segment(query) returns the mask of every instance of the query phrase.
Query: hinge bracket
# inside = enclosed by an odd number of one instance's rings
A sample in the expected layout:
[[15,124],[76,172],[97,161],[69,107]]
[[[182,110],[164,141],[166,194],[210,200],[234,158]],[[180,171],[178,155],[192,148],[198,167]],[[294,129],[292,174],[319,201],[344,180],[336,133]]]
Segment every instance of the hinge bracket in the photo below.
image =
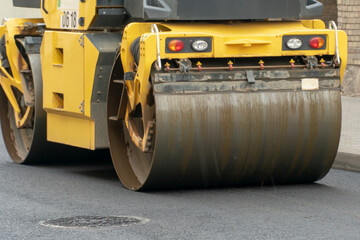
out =
[[80,46],[84,47],[84,35],[81,35],[79,39]]

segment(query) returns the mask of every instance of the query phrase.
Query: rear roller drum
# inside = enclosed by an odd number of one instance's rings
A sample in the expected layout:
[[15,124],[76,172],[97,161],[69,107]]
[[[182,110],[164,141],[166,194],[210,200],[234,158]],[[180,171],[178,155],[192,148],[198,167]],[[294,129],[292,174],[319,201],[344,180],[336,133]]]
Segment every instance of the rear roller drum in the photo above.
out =
[[17,126],[13,108],[10,103],[3,90],[0,91],[0,107],[1,127],[6,148],[13,161],[17,163],[30,164],[39,163],[49,161],[48,157],[50,152],[56,151],[55,144],[46,141],[46,114],[42,107],[42,83],[41,62],[39,54],[29,54],[28,57],[29,70],[21,74],[26,74],[26,77],[31,80],[33,86],[34,96],[34,106],[30,107],[26,106],[24,102],[24,96],[22,92],[17,89],[13,88],[13,92],[21,109],[21,121],[27,122],[20,127]]

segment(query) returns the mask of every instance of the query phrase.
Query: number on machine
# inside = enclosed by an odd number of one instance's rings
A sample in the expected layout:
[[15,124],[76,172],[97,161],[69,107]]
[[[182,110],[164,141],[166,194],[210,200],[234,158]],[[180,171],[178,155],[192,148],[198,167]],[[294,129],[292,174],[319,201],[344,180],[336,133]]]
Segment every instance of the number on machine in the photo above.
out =
[[62,15],[61,16],[61,20],[60,27],[63,29],[76,29],[78,28],[79,12],[77,11],[64,10]]

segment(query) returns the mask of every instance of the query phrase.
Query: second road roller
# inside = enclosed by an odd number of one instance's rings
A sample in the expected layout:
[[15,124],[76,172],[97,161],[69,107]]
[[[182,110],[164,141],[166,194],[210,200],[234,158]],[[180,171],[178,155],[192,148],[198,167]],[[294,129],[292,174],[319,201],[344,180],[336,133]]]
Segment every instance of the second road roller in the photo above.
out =
[[17,163],[28,164],[51,161],[55,155],[68,153],[75,149],[110,149],[113,164],[123,185],[132,190],[217,187],[268,184],[310,183],[325,177],[332,165],[338,149],[341,125],[341,105],[340,88],[347,62],[347,35],[336,28],[335,22],[325,23],[314,18],[322,13],[322,4],[313,0],[203,0],[199,1],[179,0],[13,0],[14,6],[41,8],[42,19],[6,19],[0,29],[1,75],[0,108],[1,125],[5,144],[11,158]]

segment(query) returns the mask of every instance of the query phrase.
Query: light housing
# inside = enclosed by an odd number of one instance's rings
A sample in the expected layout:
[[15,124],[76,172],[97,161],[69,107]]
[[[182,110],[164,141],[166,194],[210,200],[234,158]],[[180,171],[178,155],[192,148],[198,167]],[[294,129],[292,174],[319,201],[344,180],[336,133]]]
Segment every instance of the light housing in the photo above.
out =
[[325,40],[321,37],[315,37],[311,38],[309,42],[309,46],[314,49],[319,49],[323,47],[325,43]]
[[208,42],[204,40],[198,40],[196,41],[195,41],[192,43],[192,47],[195,51],[202,52],[207,50],[209,46]]
[[168,45],[168,49],[173,52],[178,52],[184,49],[184,45],[183,41],[177,39],[173,39],[175,40],[170,41]]
[[[207,53],[211,53],[213,49],[213,38],[204,36],[205,37],[186,37],[180,36],[178,37],[170,37],[165,39],[165,53],[173,54],[184,53],[191,53],[198,54]],[[181,49],[180,51],[178,50]]]
[[288,48],[293,49],[291,50],[300,49],[302,47],[303,43],[301,39],[297,38],[290,38],[287,42],[286,44]]
[[[327,49],[327,38],[328,36],[324,34],[315,34],[313,35],[284,35],[282,38],[282,50],[285,51],[305,51],[310,50],[314,51],[325,50]],[[302,42],[301,46],[299,48],[300,42]]]

